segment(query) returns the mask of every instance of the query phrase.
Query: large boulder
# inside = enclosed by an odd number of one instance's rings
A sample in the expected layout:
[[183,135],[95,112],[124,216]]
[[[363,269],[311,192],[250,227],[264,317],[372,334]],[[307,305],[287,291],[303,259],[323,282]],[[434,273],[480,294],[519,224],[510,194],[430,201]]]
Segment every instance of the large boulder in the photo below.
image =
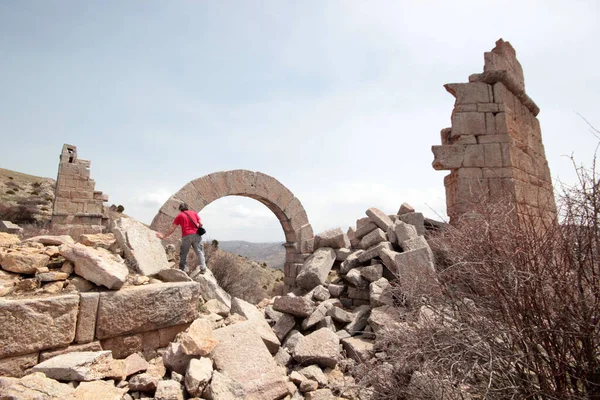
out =
[[129,270],[121,258],[104,249],[96,249],[80,244],[64,244],[59,247],[59,251],[62,256],[74,263],[76,274],[100,286],[104,286],[110,289],[118,289],[125,283]]
[[219,344],[213,351],[212,356],[216,369],[241,385],[245,393],[245,399],[262,399],[266,400],[283,398],[288,392],[286,378],[281,372],[260,336],[254,331],[241,323],[214,330],[215,337],[219,340]]
[[97,317],[96,338],[101,339],[123,335],[129,333],[144,332],[186,323],[193,321],[198,315],[198,303],[200,298],[201,288],[197,282],[182,282],[180,283],[166,283],[158,285],[148,285],[133,287],[128,287],[122,290],[100,293],[100,298]]
[[317,286],[321,285],[325,283],[328,275],[332,268],[336,258],[336,252],[331,248],[319,248],[305,261],[299,273],[296,278],[296,284],[305,289],[310,290]]
[[330,229],[315,235],[314,244],[314,249],[325,247],[336,249],[345,248],[349,248],[351,245],[347,235],[339,228],[333,228],[335,229]]
[[157,238],[155,231],[151,230],[143,224],[133,219],[125,217],[121,217],[111,223],[111,230],[119,246],[123,249],[126,258],[130,263],[140,274],[148,276],[156,274],[162,270],[169,268],[169,263],[167,259],[166,253],[159,238]]
[[0,358],[21,354],[26,354],[45,349],[59,347],[66,347],[72,342],[75,336],[79,299],[78,295],[62,295],[52,297],[25,299],[0,300]]
[[335,368],[340,356],[339,351],[339,338],[334,332],[327,328],[322,328],[302,338],[301,337],[293,351],[293,356],[296,361],[303,364],[318,364],[324,367]]

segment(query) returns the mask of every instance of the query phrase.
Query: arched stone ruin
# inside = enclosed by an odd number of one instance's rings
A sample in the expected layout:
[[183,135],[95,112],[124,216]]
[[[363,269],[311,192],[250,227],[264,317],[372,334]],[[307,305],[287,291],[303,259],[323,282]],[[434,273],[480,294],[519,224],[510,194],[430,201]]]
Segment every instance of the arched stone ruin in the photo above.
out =
[[[189,182],[169,199],[161,208],[153,220],[151,226],[153,230],[165,232],[171,225],[173,220],[179,212],[178,207],[180,203],[185,202],[194,210],[198,212],[214,201],[227,196],[241,196],[256,199],[269,208],[275,215],[281,224],[285,235],[286,258],[284,268],[284,275],[285,291],[289,291],[294,285],[296,276],[303,262],[313,251],[314,234],[306,213],[299,199],[295,197],[293,193],[276,179],[263,173],[244,170],[231,170],[212,173]],[[210,227],[206,227],[210,232]]]

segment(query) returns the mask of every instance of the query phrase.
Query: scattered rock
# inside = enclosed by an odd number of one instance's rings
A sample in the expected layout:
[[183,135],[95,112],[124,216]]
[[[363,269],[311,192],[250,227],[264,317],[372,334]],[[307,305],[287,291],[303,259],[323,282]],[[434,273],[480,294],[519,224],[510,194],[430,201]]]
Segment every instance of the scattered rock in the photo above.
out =
[[336,258],[335,251],[328,247],[317,249],[304,263],[296,279],[296,284],[305,289],[310,290],[317,286],[325,283],[329,272],[334,264]]
[[293,351],[293,358],[300,363],[315,363],[327,367],[333,368],[337,364],[339,357],[339,337],[333,332],[326,328],[322,328],[302,338],[301,337]]
[[75,266],[75,273],[87,280],[106,287],[110,289],[119,289],[125,282],[129,272],[123,261],[119,259],[111,253],[103,249],[94,249],[81,244],[64,244],[59,247],[60,254],[67,259],[73,262]]

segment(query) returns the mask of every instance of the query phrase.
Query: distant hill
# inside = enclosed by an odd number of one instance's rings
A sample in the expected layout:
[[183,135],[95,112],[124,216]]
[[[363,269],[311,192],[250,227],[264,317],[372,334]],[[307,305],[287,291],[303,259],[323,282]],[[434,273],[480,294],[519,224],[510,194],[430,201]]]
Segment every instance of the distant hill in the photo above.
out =
[[255,243],[243,241],[219,241],[219,248],[227,252],[243,256],[261,263],[265,263],[270,267],[276,269],[283,269],[285,258],[285,248],[283,247],[283,243]]
[[50,219],[54,194],[55,180],[47,178],[30,175],[6,169],[0,167],[0,220],[6,220],[17,223],[43,223]]

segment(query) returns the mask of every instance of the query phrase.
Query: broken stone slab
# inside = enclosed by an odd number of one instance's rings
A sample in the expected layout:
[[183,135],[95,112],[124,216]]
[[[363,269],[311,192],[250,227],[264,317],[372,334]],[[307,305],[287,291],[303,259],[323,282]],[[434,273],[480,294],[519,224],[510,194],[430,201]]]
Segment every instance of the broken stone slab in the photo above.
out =
[[352,313],[341,308],[337,306],[334,306],[328,310],[326,315],[332,317],[335,321],[345,323],[349,323],[353,321],[354,317],[353,313]]
[[381,264],[372,264],[374,265],[367,266],[361,269],[361,273],[362,277],[366,279],[367,281],[371,282],[375,281],[379,279],[383,276],[383,265]]
[[212,360],[208,358],[202,357],[199,359],[192,359],[189,364],[184,380],[186,389],[191,396],[200,397],[202,393],[212,377],[213,369]]
[[194,280],[187,274],[181,270],[177,268],[168,268],[162,270],[158,272],[157,276],[165,282],[191,282]]
[[340,306],[341,304],[338,299],[330,299],[323,302],[316,307],[314,312],[307,318],[302,322],[302,329],[306,330],[312,327],[325,318],[328,310],[335,306]]
[[130,376],[137,373],[142,372],[147,370],[149,366],[148,362],[138,354],[135,353],[128,356],[124,361],[125,367],[124,365],[125,376]]
[[356,232],[354,228],[350,227],[349,227],[347,231],[347,235],[350,241],[351,247],[351,248],[355,248],[358,247],[359,240],[356,236]]
[[276,335],[280,341],[283,341],[290,331],[294,328],[296,324],[296,320],[292,315],[288,314],[282,314],[282,316],[280,317],[272,328],[273,331]]
[[393,248],[391,243],[389,242],[382,242],[370,248],[363,253],[359,255],[358,260],[361,262],[366,262],[374,258],[379,256],[379,254],[383,249],[387,249],[392,250]]
[[400,247],[406,252],[407,251],[415,250],[423,248],[430,250],[430,257],[433,261],[433,254],[427,241],[423,236],[416,236],[418,237],[408,240],[404,241],[400,243]]
[[408,240],[413,239],[418,237],[417,229],[412,225],[400,220],[393,225],[396,240],[395,244],[396,242],[399,246],[403,242]]
[[231,308],[231,296],[224,290],[220,287],[210,269],[207,269],[204,274],[196,274],[193,279],[201,285],[201,289],[202,297],[207,300],[210,299],[215,299],[220,301],[224,304],[229,308]]
[[399,216],[400,220],[415,227],[418,235],[424,235],[425,233],[424,220],[423,213],[413,212],[411,213],[407,213]]
[[158,382],[157,388],[153,398],[156,400],[184,400],[184,391],[182,385],[178,382],[174,380],[163,380]]
[[64,400],[76,400],[73,395],[74,389],[69,385],[46,377],[43,373],[38,372],[29,374],[20,379],[8,377],[0,377],[0,398],[9,400],[16,399]]
[[21,251],[17,251],[3,255],[1,268],[10,272],[22,274],[35,274],[38,270],[47,266],[50,259],[50,257],[44,254],[38,254],[30,252]]
[[231,306],[230,313],[236,313],[244,317],[248,320],[258,320],[265,321],[264,315],[256,306],[245,301],[241,299],[234,297],[231,302]]
[[347,356],[351,358],[360,363],[364,363],[373,358],[374,354],[374,341],[358,337],[351,337],[340,340],[342,344]]
[[360,268],[355,268],[349,271],[345,277],[343,278],[354,287],[365,287],[368,285],[368,281],[365,280],[362,276],[362,269],[365,267],[358,267]]
[[159,381],[163,376],[159,377],[149,373],[143,373],[134,376],[129,379],[129,389],[132,391],[151,392],[155,392]]
[[387,231],[388,227],[393,223],[389,216],[380,210],[373,207],[366,210],[367,215],[379,228],[383,230],[383,232]]
[[209,355],[218,343],[213,334],[212,324],[211,320],[198,318],[194,321],[186,331],[180,334],[179,341],[185,354],[197,356],[205,356]]
[[73,394],[75,399],[96,400],[122,400],[124,395],[130,390],[126,387],[122,388],[115,386],[114,381],[110,380],[109,381],[97,380],[99,381],[83,382],[78,385]]
[[24,230],[19,225],[15,224],[10,221],[0,221],[0,232],[3,232],[11,234],[18,234],[22,232]]
[[189,363],[191,359],[196,358],[195,355],[186,354],[181,343],[176,342],[172,342],[167,346],[167,350],[163,353],[162,358],[165,367],[180,374],[184,375],[187,369]]
[[344,285],[340,284],[329,284],[328,286],[328,290],[331,296],[332,297],[339,298],[343,292],[345,287]]
[[76,352],[59,355],[43,362],[32,368],[32,372],[42,372],[49,378],[61,381],[75,381],[79,382],[86,381],[92,381],[114,376],[114,373],[112,365],[113,359],[110,351],[100,351],[96,352]]
[[331,294],[328,289],[323,286],[318,286],[314,288],[313,294],[313,298],[318,301],[324,301],[330,298]]
[[214,333],[220,344],[213,350],[212,357],[216,370],[241,384],[244,389],[246,398],[268,399],[279,399],[288,394],[286,378],[280,371],[260,336],[252,330],[240,323],[215,330]]
[[310,256],[307,259],[302,266],[301,269],[296,278],[296,283],[299,287],[310,290],[319,285],[323,285],[325,283],[329,273],[335,261],[336,256],[335,252],[332,248],[324,247],[318,249]]
[[363,237],[360,241],[359,246],[362,249],[367,249],[376,245],[377,244],[388,240],[387,236],[385,232],[379,228],[378,228]]
[[314,391],[318,389],[318,382],[308,379],[304,379],[304,380],[300,382],[300,384],[298,388],[301,393],[313,392]]
[[355,234],[356,239],[360,241],[362,238],[371,232],[378,228],[378,227],[375,223],[375,222],[369,220],[365,223],[361,225],[363,226],[358,226],[358,220],[357,223],[357,228]]
[[78,242],[87,246],[92,247],[100,247],[106,249],[111,249],[114,244],[116,243],[116,239],[114,233],[106,233],[104,234],[84,234],[80,235]]
[[341,263],[340,268],[340,273],[345,274],[352,269],[357,267],[362,263],[359,259],[360,256],[366,252],[363,250],[358,250],[348,256],[346,260]]
[[245,392],[242,384],[215,370],[213,373],[210,384],[204,394],[207,400],[229,400],[245,398]]
[[230,308],[220,301],[215,299],[210,299],[204,303],[204,307],[210,312],[218,315],[223,317],[227,317],[228,316],[230,312]]
[[305,400],[334,400],[337,398],[336,397],[331,390],[327,388],[322,388],[324,389],[318,389],[314,391],[305,393]]
[[358,288],[350,286],[349,285],[347,292],[347,294],[348,298],[353,299],[353,304],[356,305],[356,300],[363,300],[368,301],[370,293],[368,288]]
[[320,388],[328,385],[328,380],[321,368],[316,365],[311,365],[298,370],[298,373],[304,377],[304,378],[312,380],[317,382]]
[[398,277],[403,292],[413,299],[422,295],[436,295],[440,293],[440,288],[432,258],[431,250],[428,248],[422,248],[400,253],[393,253],[393,262],[395,269],[395,273]]
[[130,287],[117,291],[105,292],[100,293],[96,331],[96,338],[102,339],[130,333],[143,332],[191,322],[198,317],[198,305],[202,286],[195,282],[179,282],[177,283],[166,283],[159,285],[149,285]]
[[339,228],[330,229],[315,235],[314,244],[314,250],[321,248],[326,247],[334,249],[349,248],[351,245],[347,235]]
[[283,347],[291,353],[293,353],[293,351],[295,347],[299,341],[304,335],[302,333],[297,330],[292,330],[288,335],[283,344]]
[[169,263],[163,246],[160,239],[156,236],[156,232],[150,229],[143,224],[131,218],[122,217],[112,222],[110,228],[119,246],[123,249],[126,258],[131,266],[139,273],[146,276],[154,275],[164,269],[169,268]]
[[371,283],[369,288],[370,292],[370,303],[371,307],[379,307],[385,305],[393,305],[393,289],[387,279],[382,277],[378,280]]
[[336,254],[336,261],[344,261],[352,252],[353,251],[349,249],[351,248],[341,248],[339,249],[334,249]]
[[333,320],[330,316],[326,316],[316,324],[315,327],[316,330],[323,328],[325,328],[329,329],[333,332],[337,332],[337,328],[334,321]]
[[0,232],[0,248],[7,248],[13,245],[19,244],[21,241],[17,235],[8,233]]
[[285,348],[281,347],[274,357],[275,362],[280,366],[285,367],[287,367],[290,363],[292,359],[291,355],[289,353]]
[[305,318],[311,315],[314,310],[315,306],[313,301],[304,297],[280,296],[275,299],[273,304],[273,308],[278,311],[296,316]]
[[366,327],[368,319],[370,314],[371,308],[369,305],[364,305],[357,307],[354,311],[353,316],[353,320],[349,323],[344,328],[349,334],[353,336],[357,334],[362,332],[362,330]]
[[[0,359],[0,376],[19,378],[25,375],[25,371],[34,366],[38,363],[38,352],[30,354],[22,355],[4,358]],[[0,393],[0,399],[1,397],[1,391]]]
[[405,321],[406,317],[406,313],[401,312],[398,308],[391,306],[380,306],[372,309],[368,319],[368,323],[371,327],[376,335],[378,335],[385,331],[394,332],[401,332],[409,330],[409,326]]
[[53,271],[48,271],[50,272],[36,273],[36,278],[42,282],[47,282],[62,281],[66,280],[69,276],[69,274],[63,272]]
[[81,244],[64,244],[59,247],[60,254],[68,260],[73,262],[75,266],[75,273],[80,276],[98,285],[104,286],[110,289],[119,289],[126,281],[129,271],[123,260],[104,249],[94,249]]
[[65,244],[74,244],[75,242],[71,236],[67,235],[40,235],[42,236],[37,236],[29,238],[23,241],[25,243],[30,243],[32,242],[39,243],[46,246],[52,245],[59,246]]
[[334,368],[339,360],[339,337],[333,332],[326,328],[322,328],[302,338],[301,337],[293,351],[293,356],[296,361],[302,364],[318,364],[325,367]]
[[59,355],[75,352],[96,352],[109,349],[103,349],[99,341],[95,341],[90,343],[70,345],[66,347],[56,348],[51,349],[42,351],[39,354],[39,358],[38,362],[40,363]]
[[397,213],[398,216],[406,214],[415,212],[415,209],[407,203],[403,203],[400,207]]
[[79,300],[79,295],[60,295],[50,297],[26,299],[0,299],[0,354],[0,358],[22,354],[27,354],[41,350],[58,347],[66,347],[74,340]]

